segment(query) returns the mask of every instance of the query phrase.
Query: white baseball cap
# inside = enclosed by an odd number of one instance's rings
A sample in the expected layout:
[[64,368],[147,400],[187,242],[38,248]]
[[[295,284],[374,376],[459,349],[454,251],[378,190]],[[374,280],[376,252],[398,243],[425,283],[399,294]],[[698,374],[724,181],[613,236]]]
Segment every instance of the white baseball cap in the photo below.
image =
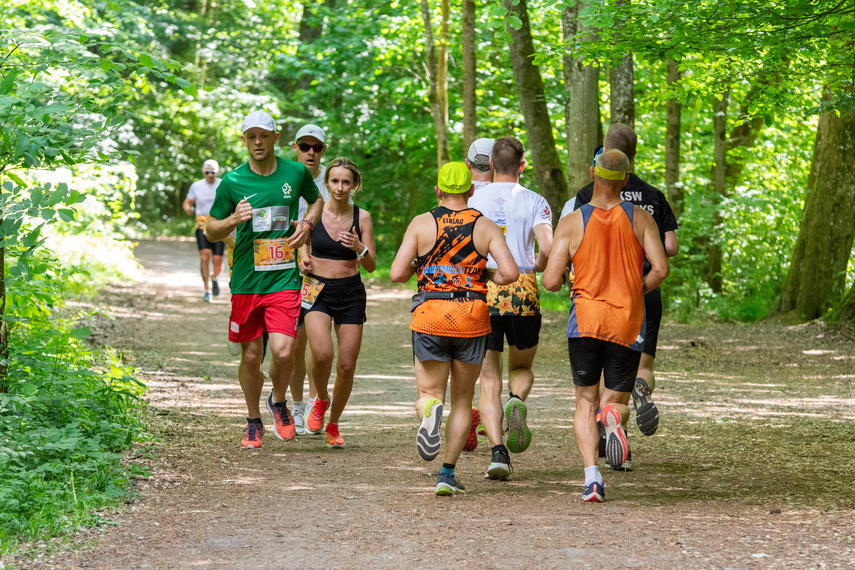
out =
[[315,138],[321,142],[321,143],[325,143],[325,134],[324,130],[317,126],[313,124],[306,124],[298,130],[295,136],[295,142],[299,141],[302,137],[311,136]]
[[209,159],[204,162],[202,168],[204,170],[210,169],[217,173],[219,172],[219,167],[218,162],[212,159]]
[[491,138],[479,138],[472,143],[468,149],[467,158],[470,163],[474,165],[489,167],[492,149],[495,142],[495,140]]
[[243,122],[243,126],[242,133],[252,128],[258,127],[268,131],[276,131],[275,122],[271,115],[264,111],[258,110],[260,111],[254,111],[247,115]]

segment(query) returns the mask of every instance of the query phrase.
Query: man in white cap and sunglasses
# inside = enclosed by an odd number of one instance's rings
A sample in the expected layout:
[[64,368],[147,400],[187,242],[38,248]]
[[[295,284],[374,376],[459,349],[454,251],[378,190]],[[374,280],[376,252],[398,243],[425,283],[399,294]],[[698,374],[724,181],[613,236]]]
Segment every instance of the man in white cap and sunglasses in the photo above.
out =
[[[302,325],[298,331],[295,352],[295,365],[290,385],[294,408],[294,417],[297,435],[302,435],[308,433],[318,433],[308,429],[305,422],[308,410],[312,408],[316,393],[311,367],[307,367],[306,362],[307,337],[305,329]],[[330,200],[330,194],[324,182],[326,168],[320,163],[327,149],[325,130],[318,126],[313,124],[305,124],[297,132],[291,145],[298,161],[305,165],[311,172],[319,192],[324,201]],[[309,397],[307,405],[303,398],[304,386],[304,380],[308,376],[309,381]],[[309,205],[301,198],[300,203],[301,218],[304,214]],[[308,249],[304,247],[300,255],[308,255]],[[350,204],[354,201],[350,198]]]
[[[310,171],[303,164],[277,157],[274,150],[280,136],[272,117],[264,111],[254,111],[244,118],[241,138],[249,153],[249,160],[223,177],[210,212],[211,218],[206,227],[207,239],[214,241],[220,240],[237,228],[231,284],[232,302],[228,340],[241,344],[241,360],[238,374],[247,405],[247,426],[241,444],[243,448],[260,449],[263,430],[259,403],[264,383],[261,365],[263,354],[262,334],[267,331],[272,359],[268,372],[274,386],[265,406],[274,418],[274,434],[285,441],[295,436],[294,420],[286,405],[285,396],[294,365],[294,349],[299,319],[301,278],[297,267],[296,250],[310,239],[311,230],[320,218],[323,202]],[[304,217],[299,216],[299,200],[302,196],[309,205]]]
[[[213,296],[218,296],[220,291],[217,279],[221,271],[225,244],[221,241],[211,242],[206,238],[204,229],[209,217],[209,212],[221,180],[218,176],[219,166],[215,160],[209,159],[203,163],[202,171],[204,178],[192,183],[183,204],[183,208],[187,214],[196,216],[195,232],[200,260],[200,271],[205,292],[203,298],[204,302],[211,302]],[[213,263],[213,271],[210,270]]]
[[489,184],[493,181],[494,173],[491,163],[492,151],[495,140],[491,138],[479,138],[472,143],[467,151],[466,164],[469,169],[472,179],[472,183],[476,192],[481,188]]

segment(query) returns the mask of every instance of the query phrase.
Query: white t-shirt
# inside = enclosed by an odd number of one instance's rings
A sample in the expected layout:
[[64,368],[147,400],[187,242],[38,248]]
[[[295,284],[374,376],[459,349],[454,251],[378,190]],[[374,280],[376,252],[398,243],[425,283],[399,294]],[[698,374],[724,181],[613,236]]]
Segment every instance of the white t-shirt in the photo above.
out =
[[474,185],[474,189],[476,192],[480,189],[492,183],[488,181],[479,181],[473,180],[472,183]]
[[216,194],[216,190],[222,180],[220,178],[216,178],[213,184],[209,184],[206,180],[202,179],[192,183],[188,191],[186,198],[194,202],[196,216],[208,216]]
[[565,204],[562,210],[561,214],[560,219],[562,219],[574,211],[575,203],[576,198],[574,197],[568,200]]
[[[552,213],[547,201],[540,195],[516,183],[508,182],[494,182],[476,191],[468,202],[469,207],[476,209],[499,225],[505,234],[507,243],[520,271],[533,273],[535,264],[535,242],[534,227],[541,224],[552,224]],[[488,257],[488,268],[496,268],[497,264],[492,257]]]

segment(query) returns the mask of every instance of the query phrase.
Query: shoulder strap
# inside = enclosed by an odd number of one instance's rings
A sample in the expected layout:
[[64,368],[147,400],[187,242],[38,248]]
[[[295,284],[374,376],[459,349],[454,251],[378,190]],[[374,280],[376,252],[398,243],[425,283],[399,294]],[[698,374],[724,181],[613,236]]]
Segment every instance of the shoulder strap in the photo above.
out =
[[588,222],[593,212],[594,208],[590,204],[586,203],[577,208],[581,211],[583,218],[583,233],[586,228]]
[[620,204],[627,216],[631,224],[633,221],[634,207],[632,203],[625,201]]

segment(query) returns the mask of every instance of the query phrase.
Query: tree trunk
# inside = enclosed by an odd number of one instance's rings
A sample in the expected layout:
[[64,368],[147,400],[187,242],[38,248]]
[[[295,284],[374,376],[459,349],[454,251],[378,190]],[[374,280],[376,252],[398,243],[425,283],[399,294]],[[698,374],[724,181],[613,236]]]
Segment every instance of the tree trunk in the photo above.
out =
[[462,0],[462,28],[461,32],[462,40],[463,88],[463,98],[462,102],[463,114],[463,156],[465,156],[469,147],[477,138],[477,103],[476,99],[477,73],[476,57],[475,0]]
[[[610,70],[610,124],[619,123],[624,123],[634,128],[635,109],[634,104],[634,78],[633,57],[631,53],[623,55],[621,63]],[[618,9],[629,4],[629,0],[617,0],[616,5]],[[623,28],[625,24],[616,21],[616,28]]]
[[[583,57],[574,57],[568,53],[563,56],[563,73],[566,91],[565,118],[567,139],[569,188],[571,195],[591,181],[590,168],[594,149],[601,142],[598,136],[600,131],[598,101],[598,92],[599,70],[591,65],[584,65]],[[566,43],[580,32],[587,31],[586,41],[596,41],[595,35],[588,30],[582,28],[582,23],[578,16],[581,8],[581,2],[577,2],[572,8],[563,8],[562,17],[563,38]]]
[[429,83],[429,93],[428,97],[437,140],[437,155],[438,169],[451,160],[448,145],[448,112],[447,89],[447,34],[449,7],[449,0],[442,0],[443,20],[441,28],[442,40],[438,51],[435,42],[431,20],[431,12],[427,0],[421,0],[421,8],[427,45],[426,52],[426,73]]
[[552,209],[553,221],[556,226],[564,203],[568,197],[568,187],[556,146],[546,102],[542,78],[538,67],[533,63],[534,49],[530,28],[526,0],[521,0],[514,6],[514,0],[503,0],[503,6],[512,13],[518,16],[522,24],[517,31],[506,22],[506,31],[511,35],[512,41],[509,46],[512,67],[519,95],[531,153],[531,159],[540,191]]
[[[671,98],[667,105],[666,133],[665,138],[665,171],[666,191],[669,202],[676,217],[679,218],[683,211],[684,203],[684,191],[680,179],[680,156],[681,114],[682,106],[678,98]],[[680,76],[678,66],[675,60],[667,58],[667,79],[669,86],[680,80]]]
[[721,98],[714,97],[713,102],[715,144],[714,155],[715,159],[714,172],[714,192],[712,202],[714,206],[713,223],[710,229],[711,234],[707,272],[707,281],[714,293],[719,294],[722,290],[722,252],[720,242],[720,230],[722,219],[720,210],[722,199],[727,196],[726,181],[727,121],[727,114],[730,94],[729,90],[722,93]]
[[835,298],[843,292],[845,285],[845,274],[855,235],[855,171],[850,163],[855,154],[855,111],[850,111],[840,118],[832,111],[820,115],[804,213],[790,267],[778,308],[781,312],[794,311],[804,319],[819,318],[830,307]]

